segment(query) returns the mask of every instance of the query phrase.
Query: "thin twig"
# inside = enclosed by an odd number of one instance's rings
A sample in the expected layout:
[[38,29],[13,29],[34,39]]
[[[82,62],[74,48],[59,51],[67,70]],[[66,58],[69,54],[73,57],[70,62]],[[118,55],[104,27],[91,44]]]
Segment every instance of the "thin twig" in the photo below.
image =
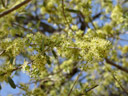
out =
[[82,73],[82,70],[79,75],[78,75],[71,88],[68,94],[68,96],[70,96],[71,93],[75,85]]
[[[11,72],[15,71],[22,68],[22,66],[18,67],[17,67],[13,69],[10,71],[9,72]],[[0,74],[0,76],[3,76],[8,73],[8,72],[7,72]]]
[[65,14],[64,4],[64,0],[62,0],[62,12],[65,20],[70,29],[74,32],[69,23]]
[[0,14],[0,18],[12,12],[17,9],[30,2],[31,1],[33,0],[26,0],[17,5],[13,7],[12,8],[5,11],[1,13]]
[[113,78],[119,85],[122,90],[128,95],[128,91],[126,90],[125,89],[117,79],[112,72],[112,71],[107,68],[108,71],[112,74]]
[[97,87],[99,86],[97,85],[94,86],[86,91],[86,93],[90,92],[92,90]]
[[124,92],[128,95],[128,91],[126,90],[125,89],[120,83],[114,75],[112,74],[114,79],[119,85]]
[[64,0],[62,0],[62,10],[64,18],[67,24],[69,25],[69,23],[65,14],[64,4]]
[[[9,72],[11,72],[11,73],[17,70],[22,68],[23,66],[22,65],[20,66],[15,68],[10,71]],[[0,74],[0,76],[2,76],[8,73],[8,72],[4,72],[5,73]],[[27,63],[29,64],[33,62],[33,61],[29,62]]]
[[54,81],[47,77],[46,78],[34,81],[33,82],[25,83],[27,85],[28,83],[28,85],[39,82],[43,82],[50,81],[54,82]]
[[92,18],[89,17],[89,19],[94,29],[95,31],[96,29],[96,28],[93,22]]
[[0,51],[0,57],[4,52],[5,54],[5,51],[4,49],[1,53]]

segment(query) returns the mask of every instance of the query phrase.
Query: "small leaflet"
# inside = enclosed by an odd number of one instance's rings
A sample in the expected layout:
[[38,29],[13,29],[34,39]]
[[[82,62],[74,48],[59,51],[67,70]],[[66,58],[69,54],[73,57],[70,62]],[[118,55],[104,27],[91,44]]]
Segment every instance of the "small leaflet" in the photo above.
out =
[[46,60],[48,64],[51,64],[50,57],[46,55],[46,53],[43,54],[46,56]]
[[56,52],[53,50],[52,49],[52,53],[55,58],[57,58]]
[[44,49],[44,39],[42,41],[41,48],[40,48],[42,52]]
[[13,62],[14,58],[12,56],[10,59],[10,63],[13,64]]
[[70,9],[66,8],[66,11],[75,13],[79,13],[80,11],[72,9]]
[[50,64],[51,64],[50,57],[46,55],[47,63]]
[[8,76],[8,81],[11,87],[14,89],[16,88],[16,86],[13,80],[9,77]]
[[2,88],[1,83],[0,85],[0,91]]

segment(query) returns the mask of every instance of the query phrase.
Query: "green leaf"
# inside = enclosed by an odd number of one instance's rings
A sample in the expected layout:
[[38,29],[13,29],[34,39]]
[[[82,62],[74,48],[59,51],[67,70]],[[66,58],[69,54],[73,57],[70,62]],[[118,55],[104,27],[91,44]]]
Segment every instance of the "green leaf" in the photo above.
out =
[[74,13],[79,13],[80,11],[72,9],[70,9],[66,8],[66,11]]
[[43,51],[44,49],[44,40],[43,38],[40,50]]
[[35,26],[36,29],[38,29],[40,25],[40,21],[39,20]]
[[50,57],[46,55],[46,59],[48,64],[51,64]]
[[44,52],[44,56],[46,56],[46,60],[48,64],[51,64],[50,57],[45,53]]
[[15,89],[16,87],[16,86],[13,80],[9,77],[8,76],[8,81],[11,87]]
[[19,17],[18,15],[18,19],[23,20],[27,18],[21,14],[20,15]]
[[52,49],[52,53],[55,58],[57,58],[56,52],[53,50]]
[[2,88],[1,83],[0,85],[0,91]]
[[14,57],[10,58],[10,63],[13,64],[13,62],[14,58],[12,58]]

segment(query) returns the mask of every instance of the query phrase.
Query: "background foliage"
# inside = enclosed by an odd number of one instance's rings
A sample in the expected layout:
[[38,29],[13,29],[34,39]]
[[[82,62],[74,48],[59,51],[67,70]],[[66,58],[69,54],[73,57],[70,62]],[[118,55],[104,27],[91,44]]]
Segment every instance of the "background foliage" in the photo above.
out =
[[[3,90],[3,83],[5,82],[11,86],[14,89],[18,88],[20,91],[14,95],[23,96],[128,96],[128,41],[128,7],[127,9],[128,4],[127,0],[24,0],[1,0],[0,5],[0,71],[0,83],[1,81],[0,89]],[[20,82],[16,84],[14,78],[16,75],[22,78],[19,73],[23,72],[31,77],[28,83],[24,83]],[[34,83],[34,88],[29,86]]]

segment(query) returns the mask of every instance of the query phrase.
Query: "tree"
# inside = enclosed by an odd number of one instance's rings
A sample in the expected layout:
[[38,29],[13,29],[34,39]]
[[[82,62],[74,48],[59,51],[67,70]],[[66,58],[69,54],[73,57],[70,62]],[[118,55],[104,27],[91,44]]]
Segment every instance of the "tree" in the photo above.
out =
[[[21,89],[21,95],[26,96],[128,96],[128,38],[128,17],[127,0],[64,0],[1,0],[0,6],[1,10],[0,17],[1,26],[0,31],[0,58],[1,62],[0,73],[0,83],[7,82],[13,89],[17,88]],[[18,76],[19,72],[24,72],[30,76],[30,83],[20,83],[16,84],[13,77]],[[33,88],[28,88],[31,84],[35,84],[37,86]],[[1,91],[3,86],[0,86]]]

